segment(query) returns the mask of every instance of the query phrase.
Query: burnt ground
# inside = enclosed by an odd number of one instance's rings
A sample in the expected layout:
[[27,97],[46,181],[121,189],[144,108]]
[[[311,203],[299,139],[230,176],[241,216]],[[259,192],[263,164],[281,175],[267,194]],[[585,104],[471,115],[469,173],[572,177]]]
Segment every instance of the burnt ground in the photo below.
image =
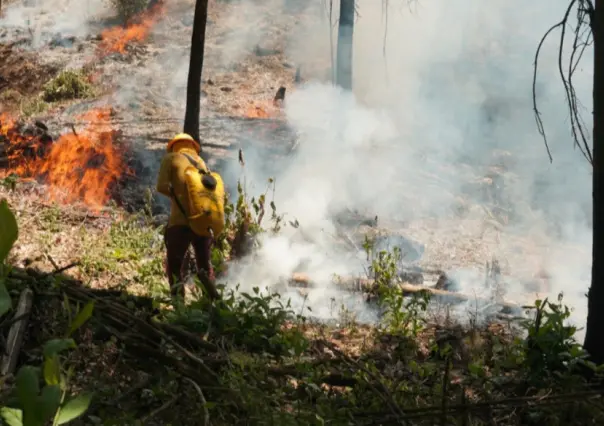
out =
[[8,112],[18,108],[21,101],[24,97],[33,95],[40,91],[43,85],[55,75],[60,68],[56,65],[41,64],[38,58],[38,53],[23,51],[13,44],[0,44],[0,112],[4,111]]

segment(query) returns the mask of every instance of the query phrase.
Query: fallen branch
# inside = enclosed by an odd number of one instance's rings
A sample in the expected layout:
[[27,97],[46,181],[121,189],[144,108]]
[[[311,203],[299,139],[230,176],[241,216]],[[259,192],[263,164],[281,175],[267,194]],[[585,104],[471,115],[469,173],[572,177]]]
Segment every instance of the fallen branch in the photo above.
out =
[[398,405],[395,399],[382,382],[375,374],[367,369],[361,364],[358,361],[354,360],[344,353],[334,344],[327,341],[323,341],[323,344],[348,363],[356,368],[357,370],[361,370],[375,381],[376,385],[372,384],[371,382],[367,382],[368,386],[378,395],[391,410],[395,416],[404,416],[404,413]]
[[[410,294],[415,294],[428,293],[429,295],[450,303],[478,302],[486,304],[493,304],[492,300],[439,289],[425,285],[418,285],[406,283],[399,283],[398,286],[405,293]],[[335,286],[343,290],[357,292],[370,292],[375,284],[374,280],[370,279],[350,277],[340,277],[331,281]],[[290,287],[309,288],[318,287],[317,283],[313,282],[307,275],[298,273],[293,275],[287,282]],[[516,303],[503,301],[496,301],[495,304],[502,307],[514,310],[519,309],[523,308]]]
[[[185,367],[182,360],[170,355],[166,355],[168,359],[173,359],[176,369],[181,371],[189,369],[204,373],[203,383],[218,383],[219,379],[216,373],[205,365],[204,361],[177,342],[184,341],[186,337],[192,339],[186,343],[192,343],[192,346],[201,347],[206,351],[219,352],[218,347],[199,338],[193,339],[187,331],[178,329],[174,326],[161,326],[148,320],[140,318],[125,306],[110,299],[96,296],[94,290],[85,288],[76,280],[64,277],[58,285],[59,290],[63,291],[69,298],[82,302],[95,301],[95,312],[120,329],[124,329],[129,332],[134,331],[139,339],[143,337],[151,344],[145,345],[147,349],[153,345],[159,346],[160,342],[168,343],[182,356],[187,360],[190,366]],[[24,271],[14,267],[10,272],[10,276],[34,283],[39,279],[48,278],[48,274],[29,268]],[[197,379],[202,375],[197,374]]]
[[159,407],[151,412],[140,420],[141,424],[144,424],[152,418],[159,414],[160,413],[165,410],[178,400],[179,396],[180,395],[176,395],[167,401]]
[[201,403],[202,403],[204,418],[203,419],[203,425],[205,426],[209,426],[210,422],[209,411],[207,407],[207,402],[203,393],[200,387],[196,382],[191,379],[187,377],[183,377],[183,380],[186,381],[192,385],[196,390],[200,398]]
[[27,328],[30,313],[32,308],[33,300],[33,291],[27,287],[21,293],[15,315],[16,318],[22,318],[21,320],[14,323],[13,324],[10,329],[7,341],[7,355],[3,356],[0,371],[0,375],[4,376],[9,374],[13,374],[16,367],[24,334]]

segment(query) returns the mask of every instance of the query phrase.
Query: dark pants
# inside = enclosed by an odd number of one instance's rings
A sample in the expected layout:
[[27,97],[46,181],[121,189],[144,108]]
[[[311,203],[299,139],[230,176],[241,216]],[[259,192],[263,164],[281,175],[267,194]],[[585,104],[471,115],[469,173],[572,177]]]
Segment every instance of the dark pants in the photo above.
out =
[[206,290],[210,298],[214,299],[218,299],[219,295],[215,286],[215,280],[211,260],[211,255],[212,239],[208,237],[202,237],[197,235],[187,226],[176,225],[167,228],[164,237],[167,253],[167,273],[172,296],[182,295],[183,299],[185,294],[184,287],[184,280],[185,276],[184,265],[188,248],[192,245],[194,250],[196,261],[198,276],[200,281]]

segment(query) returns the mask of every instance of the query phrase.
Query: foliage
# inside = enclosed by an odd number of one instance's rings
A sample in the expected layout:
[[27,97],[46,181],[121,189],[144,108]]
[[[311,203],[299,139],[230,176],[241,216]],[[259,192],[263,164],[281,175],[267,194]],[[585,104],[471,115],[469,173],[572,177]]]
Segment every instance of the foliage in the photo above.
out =
[[87,76],[81,71],[73,70],[66,70],[44,85],[42,99],[47,102],[53,102],[65,100],[78,99],[86,98],[93,95],[94,91],[92,86],[89,81]]
[[396,247],[390,252],[383,250],[376,254],[372,253],[372,242],[366,238],[364,246],[368,258],[373,258],[369,270],[374,279],[374,286],[379,298],[378,303],[383,311],[383,321],[387,331],[404,335],[410,337],[416,337],[422,329],[423,321],[421,314],[426,311],[430,298],[428,293],[414,294],[406,300],[406,296],[401,288],[396,285],[398,280],[398,270],[402,257],[400,248]]
[[522,343],[524,360],[527,371],[527,381],[534,386],[543,386],[555,378],[566,377],[578,377],[579,368],[586,367],[594,369],[596,367],[587,361],[588,355],[576,341],[574,337],[577,330],[574,326],[568,324],[571,313],[568,307],[562,304],[562,294],[560,294],[556,303],[552,303],[548,299],[535,301],[534,309],[535,313],[533,319],[525,320],[521,324],[528,334]]
[[292,311],[289,299],[284,305],[279,294],[268,291],[264,295],[257,286],[253,290],[253,294],[239,291],[238,286],[235,290],[230,289],[222,299],[213,305],[204,298],[199,298],[186,306],[181,306],[173,315],[168,315],[168,319],[200,333],[209,332],[215,338],[227,339],[232,346],[272,354],[278,356],[299,356],[307,347],[308,343],[296,328],[283,330],[283,326],[289,322],[303,323],[307,318]]
[[18,237],[18,228],[15,216],[9,208],[7,200],[0,200],[0,264],[6,260],[8,254]]
[[18,226],[14,215],[8,206],[7,200],[0,200],[0,318],[12,308],[12,304],[10,296],[6,288],[5,283],[6,276],[5,269],[5,262],[9,253],[18,237]]
[[270,227],[267,231],[262,226],[266,212],[267,196],[270,190],[274,199],[275,187],[275,182],[273,178],[269,178],[266,190],[257,199],[253,197],[249,199],[244,186],[240,180],[237,185],[237,198],[235,204],[229,201],[230,194],[225,194],[225,230],[216,240],[212,252],[212,262],[217,276],[226,271],[226,262],[233,258],[240,257],[260,244],[258,236],[267,232],[273,234],[278,233],[283,226],[284,216],[278,214],[273,198],[268,204],[270,211]]
[[[146,369],[155,381],[139,393],[132,381],[115,378],[102,386],[103,405],[108,407],[96,419],[104,424],[137,424],[138,412],[157,413],[159,424],[186,424],[187,419],[209,415],[214,425],[246,424],[273,425],[367,424],[399,424],[406,414],[422,413],[427,419],[408,420],[408,424],[434,424],[443,406],[499,400],[519,396],[537,399],[518,408],[498,408],[492,416],[478,410],[469,414],[472,422],[464,422],[453,410],[444,424],[492,425],[492,417],[500,414],[516,424],[597,424],[603,417],[586,398],[571,405],[540,406],[539,402],[550,394],[585,390],[581,366],[600,372],[584,360],[584,355],[572,337],[575,329],[567,325],[569,311],[560,302],[537,301],[534,315],[520,322],[520,330],[477,326],[478,321],[462,328],[449,320],[427,323],[428,296],[407,297],[397,284],[401,260],[399,249],[374,253],[367,238],[368,275],[375,279],[374,296],[382,318],[378,327],[359,324],[348,312],[342,311],[339,325],[320,323],[306,317],[306,310],[297,313],[278,293],[253,288],[250,292],[221,288],[222,300],[212,302],[194,293],[186,305],[180,302],[154,313],[153,322],[177,326],[218,349],[214,352],[188,348],[192,355],[210,364],[219,378],[219,385],[199,384],[200,394],[182,387],[182,373],[168,366],[151,351],[142,357],[127,346],[128,332],[116,346],[118,360],[137,358],[128,369]],[[161,263],[163,252],[161,230],[147,212],[119,219],[99,234],[82,234],[83,248],[82,268],[86,278],[110,274],[113,284],[127,285],[130,292],[137,285],[148,290],[167,287]],[[92,303],[72,314],[69,303],[64,304],[68,322],[65,335],[44,340],[41,368],[27,367],[19,383],[22,389],[1,412],[8,424],[24,424],[26,412],[19,396],[47,408],[36,411],[51,413],[58,390],[67,396],[50,417],[62,421],[83,412],[90,400],[86,394],[74,400],[67,397],[89,373],[89,357],[78,362],[86,367],[83,378],[73,374],[74,332],[93,313]],[[215,266],[224,268],[233,255],[238,236],[245,235],[250,246],[261,244],[261,235],[278,232],[285,224],[267,198],[275,183],[270,180],[267,190],[259,198],[247,198],[244,185],[239,185],[236,202],[228,205],[228,226],[213,254]],[[49,233],[59,232],[64,213],[54,208],[47,208],[38,214]],[[133,401],[129,406],[106,404],[123,395]],[[264,209],[272,209],[272,222],[263,221]],[[139,394],[153,394],[154,408]],[[182,402],[170,409],[160,409],[175,399]],[[104,328],[99,315],[90,327]],[[34,377],[44,385],[38,388],[31,386]],[[163,296],[165,291],[150,291],[153,296]],[[101,348],[108,343],[100,340],[96,344]],[[156,344],[171,347],[167,340]],[[136,313],[145,318],[148,313],[141,311]]]
[[[53,419],[53,426],[64,424],[80,416],[87,410],[91,396],[84,394],[71,397],[68,392],[68,384],[72,371],[64,369],[61,356],[66,351],[75,347],[75,342],[69,336],[84,324],[92,315],[93,304],[89,304],[77,313],[71,324],[66,338],[49,340],[43,347],[43,364],[41,368],[26,365],[21,367],[16,376],[16,383],[11,400],[5,405],[0,407],[0,418],[10,426],[45,426],[49,420]],[[1,267],[18,236],[18,224],[5,199],[0,204],[0,265]],[[0,317],[10,310],[12,303],[4,282],[7,276],[4,272],[0,278]],[[40,378],[43,378],[45,385],[40,389]]]
[[[0,407],[0,417],[11,426],[45,426],[51,419],[53,426],[65,424],[79,417],[86,412],[91,401],[92,394],[82,393],[78,395],[71,395],[69,391],[70,380],[73,375],[73,370],[64,366],[65,353],[76,347],[75,341],[68,337],[50,340],[43,346],[43,363],[41,367],[37,367],[26,365],[21,367],[16,376],[16,383],[12,397],[5,406]],[[71,334],[84,324],[91,317],[93,305],[89,304],[78,312],[70,326],[67,336]],[[44,386],[40,388],[40,379],[44,380]]]

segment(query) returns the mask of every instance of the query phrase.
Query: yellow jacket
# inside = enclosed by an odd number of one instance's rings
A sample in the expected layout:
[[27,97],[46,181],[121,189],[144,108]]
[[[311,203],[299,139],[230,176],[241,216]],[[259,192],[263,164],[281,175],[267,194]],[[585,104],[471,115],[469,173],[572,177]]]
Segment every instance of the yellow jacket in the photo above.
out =
[[185,171],[187,167],[192,166],[190,162],[185,156],[179,153],[186,153],[197,161],[198,165],[207,171],[207,166],[203,160],[194,149],[186,148],[182,148],[175,152],[170,152],[166,154],[162,160],[158,177],[156,189],[160,193],[171,198],[171,209],[168,227],[176,225],[189,225],[187,220],[174,200],[170,191],[170,184],[172,185],[174,192],[181,204],[187,214],[189,213],[189,207],[188,194],[185,181]]

